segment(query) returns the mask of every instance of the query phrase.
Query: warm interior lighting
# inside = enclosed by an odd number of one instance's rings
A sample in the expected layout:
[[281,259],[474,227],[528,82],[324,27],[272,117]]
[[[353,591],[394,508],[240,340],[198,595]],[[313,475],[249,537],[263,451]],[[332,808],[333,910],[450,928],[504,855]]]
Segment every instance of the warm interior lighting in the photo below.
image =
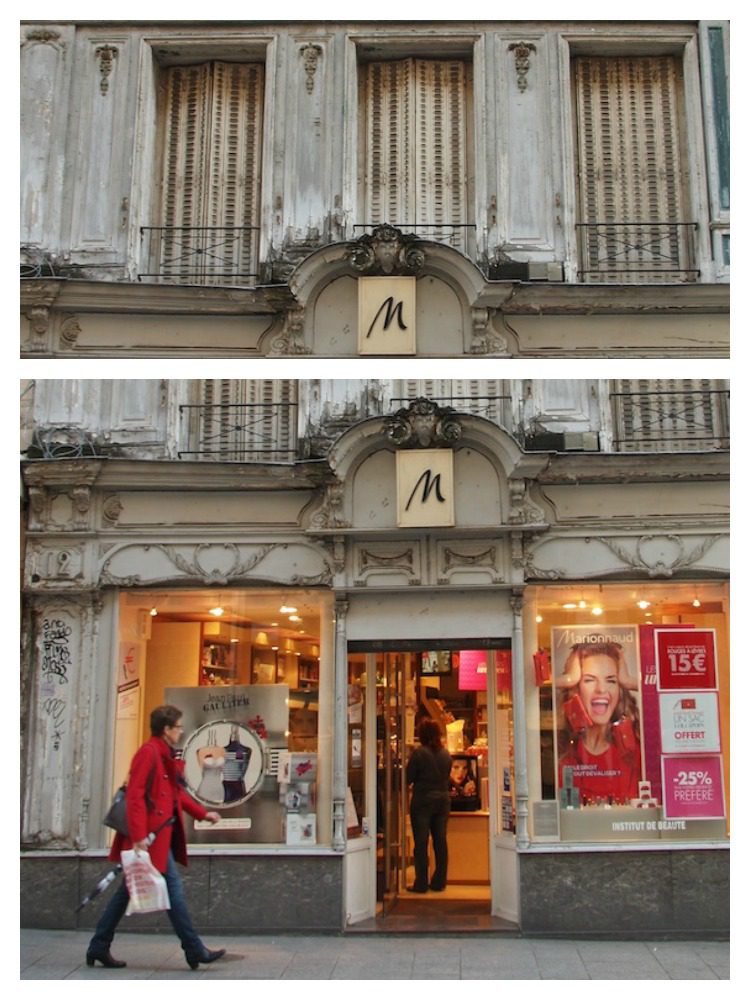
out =
[[217,617],[221,617],[224,613],[224,609],[221,607],[216,607],[209,610],[209,613]]
[[282,605],[279,609],[281,613],[288,614],[295,614],[298,609],[292,606]]
[[543,622],[543,616],[541,615],[537,615],[535,619],[537,623],[539,623]]
[[158,615],[158,611],[157,611],[156,607],[152,607],[149,613],[152,617],[154,617]]
[[596,616],[599,616],[603,614],[603,610],[599,605],[592,607],[592,614]]
[[651,606],[651,602],[644,600],[640,600],[636,603],[638,607],[643,610]]
[[692,606],[696,608],[701,607],[701,602],[697,597],[692,601]]
[[302,618],[299,616],[295,614],[290,614],[289,619],[290,622],[301,622]]
[[586,608],[587,606],[586,602],[584,600],[580,600],[578,603],[578,607],[582,609]]
[[563,605],[563,609],[572,610],[577,608],[579,606],[575,603],[566,603]]

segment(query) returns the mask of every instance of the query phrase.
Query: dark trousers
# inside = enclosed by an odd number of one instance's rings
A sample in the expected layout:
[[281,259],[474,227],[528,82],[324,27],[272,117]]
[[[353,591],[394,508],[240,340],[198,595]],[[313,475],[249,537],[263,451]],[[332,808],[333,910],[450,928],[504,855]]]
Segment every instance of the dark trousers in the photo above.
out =
[[[169,895],[170,907],[167,914],[178,937],[188,960],[198,960],[206,955],[207,949],[194,928],[186,903],[181,878],[172,854],[170,852],[167,869],[164,874]],[[125,914],[130,899],[124,877],[121,884],[110,900],[98,922],[88,948],[88,953],[94,956],[105,954],[109,951],[119,922]]]
[[[419,890],[426,890],[428,886],[434,890],[445,889],[448,865],[447,828],[450,812],[450,800],[448,795],[412,801],[410,812],[412,831],[414,840],[415,888]],[[428,882],[428,848],[431,836],[435,858],[435,870],[432,877]]]

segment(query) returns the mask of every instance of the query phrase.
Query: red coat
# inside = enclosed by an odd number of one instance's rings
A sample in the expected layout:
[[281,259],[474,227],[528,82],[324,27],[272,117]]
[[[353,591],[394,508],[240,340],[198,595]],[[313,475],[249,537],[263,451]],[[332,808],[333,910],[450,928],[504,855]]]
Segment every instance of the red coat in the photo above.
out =
[[162,737],[151,737],[134,755],[127,784],[126,805],[130,836],[115,835],[109,857],[113,861],[120,861],[120,851],[132,848],[133,843],[144,839],[175,812],[177,817],[174,823],[166,826],[158,833],[148,852],[154,865],[162,874],[166,871],[170,849],[179,863],[187,866],[187,852],[183,818],[183,809],[199,821],[206,818],[207,810],[190,797],[179,782],[184,766],[183,762],[173,759],[169,745]]

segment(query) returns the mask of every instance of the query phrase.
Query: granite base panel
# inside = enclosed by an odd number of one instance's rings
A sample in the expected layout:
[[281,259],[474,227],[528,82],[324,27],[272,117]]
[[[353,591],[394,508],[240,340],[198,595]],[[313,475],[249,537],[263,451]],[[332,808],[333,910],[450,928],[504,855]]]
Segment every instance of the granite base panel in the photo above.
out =
[[[181,872],[189,909],[199,933],[211,934],[221,932],[269,933],[291,931],[328,933],[341,931],[343,926],[343,858],[335,856],[217,857],[191,857],[189,867]],[[21,858],[21,927],[46,929],[86,929],[94,927],[117,883],[76,914],[76,908],[104,874],[114,867],[107,860],[79,857],[43,857]],[[166,914],[126,917],[121,927],[129,932],[143,931],[173,933]]]
[[570,937],[654,936],[688,936],[729,937],[729,907],[730,864],[728,850],[704,851],[614,852],[521,854],[520,868],[521,933]]

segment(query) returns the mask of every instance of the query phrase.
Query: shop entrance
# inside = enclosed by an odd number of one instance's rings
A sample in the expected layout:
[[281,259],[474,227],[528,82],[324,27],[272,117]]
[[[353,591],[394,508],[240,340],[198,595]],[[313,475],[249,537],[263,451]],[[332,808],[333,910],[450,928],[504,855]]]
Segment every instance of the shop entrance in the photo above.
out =
[[[349,644],[349,783],[352,793],[349,819],[375,840],[375,919],[371,922],[375,929],[397,931],[496,929],[491,913],[492,884],[491,873],[492,806],[497,802],[490,792],[497,770],[493,744],[495,728],[489,714],[496,697],[498,668],[510,677],[510,640],[467,640],[355,642]],[[448,825],[448,881],[444,892],[409,893],[415,879],[414,845],[409,814],[409,792],[405,767],[416,744],[419,724],[424,718],[436,721],[453,760],[451,779],[451,813]],[[430,874],[435,867],[430,849]]]

